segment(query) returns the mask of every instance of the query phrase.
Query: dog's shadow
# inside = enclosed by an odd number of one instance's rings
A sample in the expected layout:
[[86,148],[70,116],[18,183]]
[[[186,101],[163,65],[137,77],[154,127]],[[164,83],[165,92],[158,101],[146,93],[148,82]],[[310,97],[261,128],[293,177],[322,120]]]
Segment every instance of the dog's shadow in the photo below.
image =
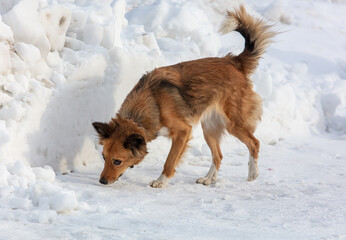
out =
[[44,112],[41,117],[39,130],[32,133],[28,136],[29,150],[25,153],[32,166],[41,166],[45,164],[51,165],[56,172],[67,173],[75,169],[78,164],[79,167],[87,164],[91,161],[101,160],[99,159],[91,159],[99,153],[95,148],[97,145],[97,138],[92,125],[92,121],[105,121],[111,118],[114,114],[115,102],[113,94],[116,79],[111,77],[103,79],[101,77],[65,83],[54,90],[49,102],[46,107]]

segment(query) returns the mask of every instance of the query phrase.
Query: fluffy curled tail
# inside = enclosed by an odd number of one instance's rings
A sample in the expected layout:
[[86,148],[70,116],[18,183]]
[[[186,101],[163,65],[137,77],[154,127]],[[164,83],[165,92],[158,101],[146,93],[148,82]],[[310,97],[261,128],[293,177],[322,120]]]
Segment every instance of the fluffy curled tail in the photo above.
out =
[[253,17],[247,13],[243,5],[241,5],[239,9],[234,12],[227,11],[227,16],[219,30],[223,35],[232,31],[237,31],[244,37],[245,41],[245,48],[243,52],[238,56],[234,56],[230,53],[225,57],[231,57],[238,67],[247,75],[249,75],[253,73],[258,65],[259,60],[262,55],[265,51],[267,47],[272,41],[273,38],[277,33],[271,29],[273,26],[268,24],[264,21]]

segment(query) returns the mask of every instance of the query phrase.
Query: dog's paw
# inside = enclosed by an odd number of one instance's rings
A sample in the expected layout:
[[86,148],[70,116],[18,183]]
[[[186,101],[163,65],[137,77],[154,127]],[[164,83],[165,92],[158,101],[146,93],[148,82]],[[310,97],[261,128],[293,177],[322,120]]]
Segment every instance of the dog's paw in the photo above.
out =
[[202,178],[198,178],[196,181],[196,183],[202,184],[205,185],[209,185],[214,182],[216,181],[216,177],[200,177]]
[[196,181],[196,183],[202,184],[205,185],[209,185],[214,182],[216,181],[217,177],[217,169],[214,164],[213,162],[209,170],[209,171],[205,177],[198,178]]
[[156,188],[165,188],[166,186],[166,182],[158,180],[153,180],[150,184],[151,187]]
[[150,184],[151,187],[156,188],[165,188],[167,185],[169,181],[169,177],[168,179],[164,174],[161,174],[159,178],[157,180],[153,180]]
[[255,180],[258,176],[258,173],[256,172],[252,172],[254,173],[249,173],[247,180],[247,181],[251,181]]
[[258,175],[258,169],[257,160],[253,158],[252,159],[251,155],[248,163],[249,168],[248,177],[247,181],[252,181],[256,179]]

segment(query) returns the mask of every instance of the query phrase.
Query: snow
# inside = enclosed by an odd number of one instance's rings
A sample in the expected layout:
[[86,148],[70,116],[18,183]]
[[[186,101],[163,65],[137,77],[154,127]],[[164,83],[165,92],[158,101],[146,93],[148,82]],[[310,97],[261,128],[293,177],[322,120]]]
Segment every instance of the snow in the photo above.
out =
[[[346,164],[346,46],[345,1],[277,1],[269,0],[261,1],[207,0],[203,1],[165,0],[100,0],[90,1],[68,0],[0,0],[0,239],[255,239],[346,239],[346,184],[345,180]],[[203,139],[201,128],[196,125],[191,146],[175,176],[164,189],[152,189],[147,185],[159,176],[171,142],[162,136],[148,145],[149,153],[143,163],[127,171],[119,181],[109,186],[102,186],[97,182],[103,166],[100,147],[91,123],[95,121],[109,121],[142,74],[157,67],[209,56],[221,56],[229,52],[240,54],[245,42],[238,32],[220,36],[218,30],[226,9],[231,10],[243,3],[253,15],[272,21],[280,32],[264,56],[252,78],[256,92],[262,96],[264,111],[262,120],[255,134],[261,142],[259,165],[259,176],[255,182],[246,182],[248,153],[245,146],[233,137],[225,137],[221,146],[224,157],[216,182],[207,187],[194,182],[205,175],[210,167],[211,153]]]
[[52,168],[48,166],[32,168],[26,165],[22,161],[18,161],[13,164],[5,166],[1,164],[0,169],[1,176],[0,183],[0,193],[1,197],[0,202],[2,207],[0,211],[1,215],[1,221],[11,220],[18,221],[25,221],[43,223],[53,223],[56,219],[57,213],[68,212],[78,208],[78,202],[74,191],[64,189],[55,183],[55,174]]
[[14,39],[17,41],[32,44],[39,48],[43,54],[41,55],[46,55],[50,49],[50,43],[45,33],[44,35],[44,29],[40,21],[38,11],[37,11],[39,4],[39,0],[24,0],[19,2],[19,3],[12,7],[12,9],[2,16],[4,23],[10,27],[14,34]]
[[68,28],[70,23],[71,14],[68,8],[64,6],[51,6],[53,7],[43,9],[40,13],[40,19],[44,28],[46,32],[46,35],[50,43],[52,51],[58,50],[62,50],[64,46],[66,34]]

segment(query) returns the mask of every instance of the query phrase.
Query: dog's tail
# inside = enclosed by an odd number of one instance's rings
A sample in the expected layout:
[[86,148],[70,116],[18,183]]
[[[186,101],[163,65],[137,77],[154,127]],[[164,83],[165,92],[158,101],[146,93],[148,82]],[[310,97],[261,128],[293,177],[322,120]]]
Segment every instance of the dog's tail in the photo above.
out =
[[245,48],[243,52],[238,56],[234,56],[230,53],[225,57],[230,57],[236,61],[234,61],[236,65],[241,71],[247,75],[249,75],[253,73],[258,65],[259,60],[269,44],[271,43],[273,38],[277,33],[272,30],[273,25],[268,24],[264,21],[253,17],[247,13],[243,5],[241,5],[239,9],[234,12],[227,11],[227,16],[223,23],[220,27],[219,32],[223,34],[228,33],[232,31],[237,31],[244,37],[245,41]]

